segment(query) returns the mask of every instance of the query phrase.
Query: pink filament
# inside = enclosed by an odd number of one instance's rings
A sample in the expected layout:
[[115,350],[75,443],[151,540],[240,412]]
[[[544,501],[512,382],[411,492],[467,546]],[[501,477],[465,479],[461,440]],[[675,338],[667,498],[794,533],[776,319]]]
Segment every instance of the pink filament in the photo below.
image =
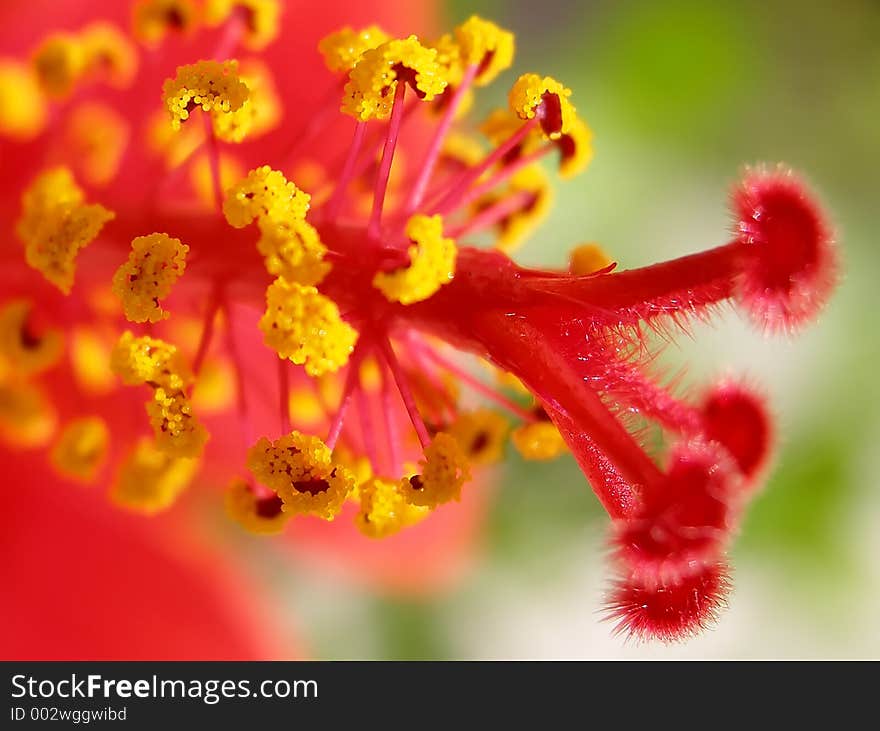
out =
[[399,392],[422,447],[426,448],[431,441],[426,427],[419,412],[412,392],[410,388],[406,377],[401,368],[388,339],[384,338],[381,342],[382,351],[386,362],[393,376]]
[[381,162],[375,181],[373,207],[367,231],[368,237],[377,241],[380,236],[382,216],[389,178],[395,150],[401,126],[403,108],[406,86],[402,81],[398,81],[392,106],[391,114]]
[[428,185],[440,154],[443,143],[453,122],[457,111],[464,97],[471,85],[479,69],[479,64],[472,64],[466,69],[460,85],[456,90],[436,130],[417,179],[413,186],[411,194],[403,210],[407,217],[415,211],[422,202]]

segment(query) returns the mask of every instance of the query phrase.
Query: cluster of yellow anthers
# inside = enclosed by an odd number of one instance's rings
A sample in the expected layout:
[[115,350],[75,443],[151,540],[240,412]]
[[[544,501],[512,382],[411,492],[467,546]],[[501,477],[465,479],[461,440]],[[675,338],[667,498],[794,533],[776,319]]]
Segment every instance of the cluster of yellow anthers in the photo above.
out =
[[390,272],[380,272],[375,275],[373,285],[384,294],[388,300],[406,305],[424,300],[432,296],[442,285],[451,281],[454,275],[457,251],[454,239],[443,237],[443,221],[439,215],[429,216],[418,214],[409,219],[406,229],[406,235],[413,243],[408,250],[410,265]]
[[223,61],[208,60],[178,67],[175,78],[166,80],[163,88],[163,97],[171,118],[173,128],[178,130],[183,122],[189,119],[191,111],[200,107],[205,112],[210,112],[215,118],[240,109],[248,99],[249,90],[246,84],[239,78],[237,61]]
[[157,339],[146,336],[138,337],[127,331],[121,337],[114,349],[111,358],[111,368],[128,385],[149,385],[153,390],[153,397],[146,407],[150,422],[154,430],[156,448],[169,457],[196,457],[200,455],[208,436],[206,429],[195,417],[186,390],[192,383],[193,378],[176,347]]
[[336,371],[346,364],[357,339],[357,332],[342,319],[337,304],[316,289],[330,269],[330,263],[323,260],[326,250],[316,229],[304,220],[309,209],[310,196],[299,189],[280,172],[264,166],[252,171],[241,181],[228,190],[223,205],[223,212],[230,225],[240,229],[256,221],[260,232],[257,248],[264,255],[267,270],[278,278],[266,289],[267,309],[259,325],[265,336],[266,343],[282,357],[304,366],[308,375],[319,376]]
[[283,502],[285,512],[296,514],[308,514],[330,520],[337,516],[346,500],[355,488],[355,477],[348,468],[334,460],[330,449],[318,438],[295,431],[274,441],[262,437],[248,452],[247,466],[261,483],[276,491]]
[[45,38],[33,54],[33,68],[40,87],[49,97],[57,99],[67,97],[79,83],[92,81],[106,81],[118,87],[127,86],[133,78],[137,67],[136,54],[133,46],[123,33],[113,25],[105,23],[96,23],[86,27],[77,33],[57,32]]
[[411,84],[420,99],[430,102],[445,90],[448,83],[442,68],[437,59],[437,51],[422,45],[415,35],[404,39],[389,40],[374,48],[365,51],[349,74],[349,79],[345,87],[342,110],[361,121],[388,119],[390,114],[399,81]]
[[251,50],[260,50],[270,43],[278,35],[280,9],[279,0],[206,0],[202,6],[193,0],[138,0],[133,16],[133,29],[136,36],[147,45],[156,45],[172,32],[188,32],[202,21],[209,26],[219,26],[230,22],[241,23],[243,32],[242,43]]
[[183,274],[186,264],[186,257],[189,247],[165,233],[155,233],[133,239],[128,261],[119,267],[113,277],[112,287],[115,294],[121,299],[125,316],[130,321],[140,323],[149,322],[154,323],[167,318],[170,314],[160,306],[159,300],[168,296],[174,284]]
[[68,168],[54,168],[40,175],[27,190],[23,197],[23,213],[17,224],[17,233],[25,243],[25,253],[28,264],[39,271],[65,294],[69,294],[73,285],[77,253],[95,239],[105,224],[114,218],[114,214],[98,204],[87,204],[82,190],[76,183]]

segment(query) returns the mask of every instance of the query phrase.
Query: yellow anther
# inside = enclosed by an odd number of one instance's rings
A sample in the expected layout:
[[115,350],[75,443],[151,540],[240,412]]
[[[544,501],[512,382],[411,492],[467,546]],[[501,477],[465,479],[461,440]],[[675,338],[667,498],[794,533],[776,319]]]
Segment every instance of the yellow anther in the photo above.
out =
[[259,221],[260,237],[257,243],[258,250],[265,258],[266,268],[271,275],[304,285],[317,286],[324,278],[331,268],[330,263],[323,260],[327,249],[322,243],[316,229],[302,219],[277,220],[263,216]]
[[555,140],[563,135],[571,133],[576,117],[575,109],[569,100],[572,91],[551,77],[542,77],[536,74],[523,74],[514,84],[509,94],[510,109],[522,120],[530,120],[537,117],[544,132],[550,139]]
[[348,469],[339,463],[334,463],[330,450],[319,438],[295,431],[272,442],[263,437],[248,451],[247,466],[259,481],[277,492],[284,504],[284,511],[293,514],[311,514],[330,521],[339,513],[345,500],[354,488],[354,477]]
[[375,48],[365,51],[355,67],[351,71],[345,87],[342,110],[359,120],[386,119],[390,114],[399,80],[409,84],[421,100],[431,101],[445,90],[447,83],[443,68],[437,61],[437,51],[422,45],[415,35],[407,38],[388,41]]
[[43,392],[35,385],[24,382],[13,382],[8,384],[0,383],[0,437],[5,442],[15,447],[24,448],[31,448],[43,446],[50,440],[55,430],[57,422],[55,411]]
[[336,73],[348,73],[357,63],[365,51],[375,48],[389,40],[390,36],[375,24],[359,30],[355,30],[348,26],[326,36],[319,42],[318,47],[329,70]]
[[98,186],[107,185],[116,175],[129,139],[129,125],[125,118],[109,105],[99,102],[86,102],[73,109],[67,121],[65,133],[65,143],[76,163],[78,171],[86,182]]
[[180,495],[189,485],[198,467],[198,460],[172,457],[159,450],[151,440],[142,439],[122,463],[110,492],[111,499],[117,504],[132,511],[150,515],[158,513],[171,507]]
[[452,34],[444,34],[436,40],[426,44],[437,51],[437,61],[443,70],[449,86],[454,88],[460,84],[465,68],[461,47]]
[[511,439],[516,449],[524,459],[534,461],[543,461],[555,459],[567,451],[567,446],[562,436],[556,427],[550,421],[539,421],[520,426],[512,432]]
[[204,11],[206,21],[210,26],[230,22],[242,22],[244,26],[244,35],[242,39],[245,46],[253,50],[262,50],[277,37],[280,30],[279,18],[281,10],[279,0],[207,0]]
[[248,532],[258,535],[275,535],[281,533],[292,515],[282,510],[283,503],[279,497],[274,494],[259,498],[251,486],[244,480],[240,478],[234,478],[228,488],[225,497],[225,507],[228,516]]
[[80,418],[70,422],[63,429],[50,454],[51,463],[61,475],[85,483],[93,482],[106,460],[109,450],[110,432],[104,420],[96,416]]
[[503,456],[503,451],[509,427],[507,420],[500,414],[488,409],[479,409],[474,411],[460,413],[447,432],[456,439],[470,462],[479,465],[486,465],[498,462]]
[[443,237],[443,220],[439,215],[431,216],[417,214],[409,219],[406,229],[406,235],[414,244],[408,248],[409,266],[389,272],[379,272],[374,276],[373,285],[383,293],[388,300],[406,305],[425,300],[437,292],[441,286],[449,283],[454,278],[457,250],[453,239]]
[[113,290],[122,302],[125,315],[129,321],[141,323],[146,322],[154,323],[167,318],[170,313],[161,307],[159,301],[169,295],[173,286],[184,272],[189,247],[164,232],[134,238],[128,260],[118,268],[113,277]]
[[6,136],[16,139],[26,140],[32,138],[41,132],[45,126],[47,115],[47,106],[33,70],[21,63],[8,60],[0,60],[0,136]]
[[375,476],[359,487],[360,509],[355,518],[355,525],[367,537],[381,539],[395,534],[404,528],[416,524],[430,513],[429,508],[409,504],[403,496],[396,481]]
[[43,90],[48,96],[58,99],[65,97],[70,93],[83,74],[86,62],[86,57],[83,45],[76,36],[66,33],[56,33],[47,37],[39,46],[33,56],[32,61],[38,82]]
[[84,203],[84,196],[68,168],[56,168],[39,175],[25,192],[22,199],[22,215],[17,224],[17,233],[26,244],[25,253],[28,264],[39,271],[65,294],[69,294],[73,284],[78,252],[96,238],[106,222],[114,218],[114,214],[100,205]]
[[567,180],[572,178],[584,171],[593,158],[592,131],[584,121],[576,117],[571,125],[569,131],[558,139],[557,144],[560,150],[560,165],[559,169],[560,177]]
[[139,0],[133,11],[133,32],[136,38],[148,45],[155,45],[162,41],[169,32],[186,32],[190,30],[196,21],[196,9],[193,0]]
[[539,166],[533,165],[522,169],[511,178],[507,195],[526,194],[525,203],[498,223],[499,235],[495,243],[496,247],[508,253],[513,251],[528,238],[533,231],[540,225],[550,212],[553,200],[553,190],[546,174]]
[[477,16],[473,16],[455,29],[455,36],[461,50],[462,61],[467,65],[477,64],[478,68],[475,84],[482,86],[487,85],[512,64],[515,47],[514,35],[510,32],[502,29],[493,23]]
[[216,115],[238,111],[248,98],[248,87],[238,76],[238,65],[236,61],[222,61],[208,60],[178,67],[175,78],[166,80],[163,86],[163,98],[171,118],[173,129],[179,129],[182,123],[189,119],[191,111],[198,108]]
[[45,371],[56,365],[60,359],[63,349],[63,340],[59,330],[35,330],[31,319],[32,305],[24,300],[14,300],[0,307],[0,362],[5,361],[11,368],[13,372],[19,375],[31,375]]
[[227,192],[223,205],[223,212],[229,224],[236,228],[241,228],[251,223],[257,218],[267,217],[280,221],[288,221],[292,219],[304,219],[309,209],[310,196],[297,188],[295,184],[288,181],[282,173],[265,165],[249,172],[247,177]]
[[97,22],[88,26],[80,32],[79,36],[84,56],[84,73],[92,77],[105,79],[115,86],[122,88],[127,87],[134,78],[137,68],[137,53],[131,42],[115,25],[104,22]]
[[129,331],[125,331],[111,353],[111,368],[122,380],[127,385],[135,385],[148,384],[155,388],[161,387],[173,392],[182,390],[188,386],[191,380],[191,376],[178,349],[174,346],[161,340],[147,336],[136,337]]
[[195,418],[190,401],[182,390],[168,390],[161,387],[155,389],[152,401],[147,403],[147,412],[156,437],[156,447],[171,457],[196,457],[200,455],[209,435],[203,425]]
[[578,246],[573,249],[570,254],[570,272],[575,275],[587,275],[592,274],[609,266],[613,261],[598,243],[590,242]]
[[212,121],[214,131],[218,138],[227,142],[240,143],[246,139],[251,140],[274,129],[282,118],[281,105],[269,68],[259,61],[251,60],[241,64],[240,78],[248,88],[248,98],[237,111],[213,115]]
[[258,324],[264,334],[266,344],[282,358],[287,358],[297,365],[304,365],[306,373],[311,376],[317,376],[336,371],[347,363],[359,333],[342,319],[336,303],[319,293],[316,288],[278,278],[267,289],[267,310]]
[[72,368],[78,384],[86,392],[98,395],[105,394],[112,390],[118,382],[110,366],[112,347],[108,339],[102,337],[96,330],[84,328],[76,328],[73,333],[70,350]]
[[447,433],[440,432],[433,439],[429,445],[425,448],[423,458],[420,462],[421,473],[401,480],[400,488],[406,501],[414,505],[431,508],[435,508],[441,504],[460,499],[461,488],[471,477],[467,458],[457,439]]
[[[199,200],[206,209],[215,210],[216,203],[212,165],[208,153],[198,154],[190,169],[190,181]],[[219,158],[220,184],[221,190],[228,190],[244,178],[244,169],[238,159],[225,151],[220,153]]]

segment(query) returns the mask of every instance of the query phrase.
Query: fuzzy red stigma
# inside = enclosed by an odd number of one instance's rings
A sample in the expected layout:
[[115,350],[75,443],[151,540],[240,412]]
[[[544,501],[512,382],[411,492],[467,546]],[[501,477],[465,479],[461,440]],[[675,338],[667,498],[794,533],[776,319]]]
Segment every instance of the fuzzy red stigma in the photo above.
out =
[[671,585],[645,587],[632,580],[621,580],[614,587],[609,596],[606,606],[608,619],[616,621],[615,634],[623,633],[639,641],[658,640],[668,643],[684,640],[699,633],[715,622],[720,611],[725,608],[730,588],[730,582],[727,566],[722,563],[715,563],[704,567],[698,572]]
[[657,483],[643,487],[639,509],[634,517],[617,520],[613,538],[615,554],[629,574],[642,585],[665,585],[702,570],[703,565],[714,561],[733,530],[736,477],[729,459],[718,445],[697,442],[679,446],[672,455],[670,467]]
[[814,317],[828,299],[836,283],[837,257],[830,227],[814,196],[793,173],[780,169],[772,172],[759,170],[748,174],[733,193],[732,204],[736,218],[736,233],[740,242],[755,250],[755,255],[748,258],[739,294],[743,305],[758,323],[771,330],[794,330]]
[[701,406],[707,437],[723,445],[733,458],[742,474],[749,479],[749,486],[754,485],[754,479],[763,469],[771,452],[773,437],[772,423],[763,399],[739,383],[724,382],[711,389]]

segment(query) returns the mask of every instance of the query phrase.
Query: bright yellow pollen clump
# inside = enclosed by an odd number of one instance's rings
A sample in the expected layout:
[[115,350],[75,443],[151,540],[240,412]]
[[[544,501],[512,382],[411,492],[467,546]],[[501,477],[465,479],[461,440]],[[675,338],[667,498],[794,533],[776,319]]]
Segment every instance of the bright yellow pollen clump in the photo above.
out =
[[320,40],[318,47],[329,70],[336,73],[348,73],[357,64],[364,52],[377,47],[389,40],[390,36],[378,26],[372,25],[360,30],[355,30],[348,26],[326,36]]
[[437,61],[437,51],[422,45],[414,35],[407,38],[388,41],[377,47],[366,51],[350,73],[344,92],[342,111],[361,121],[376,119],[387,119],[391,112],[398,81],[409,83],[415,90],[418,97],[425,101],[431,101],[445,90],[447,83],[442,67]]
[[570,265],[569,269],[572,274],[580,276],[592,274],[609,266],[613,261],[598,243],[589,242],[578,246],[573,249],[570,254]]
[[441,215],[429,216],[418,214],[409,219],[405,233],[414,244],[407,249],[411,265],[389,272],[379,272],[374,276],[373,285],[383,293],[389,301],[396,302],[406,305],[425,300],[437,292],[441,286],[449,283],[454,278],[457,249],[453,239],[443,237],[443,221]]
[[158,339],[147,336],[136,337],[129,331],[125,331],[111,353],[111,368],[122,380],[127,385],[137,385],[148,384],[155,388],[162,387],[173,391],[185,388],[191,377],[180,353],[175,346]]
[[156,446],[163,452],[173,457],[196,457],[200,455],[209,435],[204,427],[193,415],[191,402],[183,390],[167,390],[162,387],[155,389],[152,401],[146,404],[148,416],[156,437]]
[[317,230],[305,221],[296,218],[280,222],[267,216],[259,220],[260,237],[257,243],[258,250],[265,258],[266,269],[272,275],[307,286],[317,286],[324,278],[331,268],[330,263],[323,260],[327,250],[321,241]]
[[61,475],[86,483],[92,482],[95,478],[106,460],[109,450],[110,432],[104,420],[99,417],[93,416],[80,418],[70,422],[64,428],[50,453],[50,459],[53,466]]
[[509,425],[506,419],[498,412],[487,409],[479,409],[474,411],[460,413],[447,432],[456,439],[469,460],[472,464],[485,465],[496,463],[503,457],[503,452]]
[[289,359],[297,365],[304,365],[307,375],[317,376],[336,371],[347,363],[358,336],[358,332],[342,319],[336,303],[318,292],[316,288],[279,278],[267,288],[267,309],[259,323],[267,345],[278,353],[279,357]]
[[240,478],[235,478],[227,489],[225,499],[225,507],[228,516],[248,532],[258,535],[275,535],[281,533],[291,517],[291,513],[282,511],[282,503],[279,497],[273,495],[265,498],[258,498],[251,486],[244,480]]
[[111,355],[111,368],[128,385],[146,384],[154,389],[153,398],[146,406],[148,415],[156,437],[156,447],[171,457],[194,457],[200,454],[208,437],[208,433],[195,417],[186,390],[193,379],[176,347],[163,341],[145,336],[135,338],[131,332],[124,332]]
[[32,331],[30,321],[32,307],[30,303],[24,300],[14,300],[0,307],[0,363],[6,362],[14,372],[20,375],[32,375],[48,370],[57,364],[61,357],[64,343],[60,332],[56,330],[43,331],[38,333]]
[[33,55],[32,62],[37,79],[44,92],[50,97],[60,99],[69,95],[84,71],[86,63],[86,56],[84,46],[76,36],[68,33],[55,33],[45,38]]
[[496,247],[507,253],[512,252],[528,238],[540,225],[550,212],[553,200],[553,190],[546,174],[540,166],[534,165],[521,169],[510,179],[507,195],[528,194],[527,203],[502,220],[499,225],[499,236],[495,243]]
[[557,142],[561,154],[559,171],[560,177],[565,180],[569,180],[584,171],[592,160],[593,154],[592,138],[593,134],[589,126],[579,118],[575,118],[568,132],[562,135]]
[[467,167],[474,166],[484,159],[486,154],[478,139],[473,136],[458,132],[451,131],[444,142],[441,159],[448,164]]
[[114,218],[114,214],[98,204],[84,204],[84,193],[77,185],[69,169],[65,168],[55,168],[40,175],[25,192],[22,199],[23,213],[17,224],[17,233],[25,243],[26,260],[30,266],[42,272],[46,279],[54,284],[65,294],[69,294],[73,284],[78,252],[96,238],[106,222]]
[[32,69],[21,63],[7,60],[0,60],[0,135],[22,140],[30,139],[40,133],[45,126],[47,115],[47,106],[36,76]]
[[240,143],[246,139],[251,140],[274,129],[282,118],[281,104],[269,68],[259,61],[251,60],[241,64],[240,78],[248,88],[248,97],[239,109],[225,113],[213,115],[212,121],[215,134],[221,140],[233,143]]
[[114,274],[112,286],[114,292],[122,302],[125,315],[129,321],[141,323],[146,322],[154,323],[167,318],[171,314],[160,306],[159,301],[169,295],[173,286],[184,272],[189,247],[164,232],[134,238],[127,262],[121,265]]
[[434,508],[441,504],[460,499],[461,488],[471,477],[467,458],[457,439],[449,434],[440,431],[424,450],[424,456],[420,463],[422,473],[401,480],[400,487],[405,498],[412,505]]
[[279,0],[207,0],[204,10],[205,21],[210,25],[218,25],[223,23],[232,22],[234,13],[240,15],[244,24],[243,44],[251,50],[262,50],[277,37],[280,30],[279,19],[281,9]]
[[113,85],[120,88],[126,88],[134,78],[137,68],[137,53],[131,42],[115,25],[104,22],[97,22],[88,26],[79,34],[84,56],[84,74],[99,78],[105,78]]
[[16,447],[30,448],[43,446],[49,441],[55,429],[57,421],[54,409],[40,388],[26,382],[0,383],[0,435],[4,442]]
[[110,492],[111,499],[117,504],[132,511],[149,515],[156,514],[170,507],[190,483],[198,467],[198,460],[171,457],[158,449],[151,440],[142,439],[121,466]]
[[293,514],[307,514],[330,520],[336,517],[355,485],[354,477],[348,469],[339,463],[334,463],[330,450],[319,438],[294,431],[273,442],[263,437],[248,451],[247,466],[259,481],[277,492],[284,504],[284,511]]
[[495,24],[477,16],[473,16],[455,29],[455,37],[461,49],[461,56],[464,63],[468,65],[476,64],[479,68],[475,81],[476,85],[484,86],[490,83],[512,64],[515,47],[514,34],[500,28]]
[[509,93],[509,107],[521,120],[529,120],[538,116],[543,130],[550,139],[555,140],[561,136],[570,133],[576,119],[576,111],[569,99],[571,91],[553,78],[540,76],[536,74],[524,74],[517,79]]
[[133,11],[133,32],[136,38],[149,45],[157,45],[169,32],[186,32],[190,30],[196,21],[196,8],[193,0],[139,0]]
[[567,451],[567,446],[562,436],[554,424],[548,421],[541,421],[523,425],[514,430],[511,436],[513,444],[525,460],[542,461],[555,459]]
[[361,533],[370,538],[379,539],[388,537],[395,534],[404,528],[416,524],[430,513],[429,508],[412,505],[405,500],[396,481],[374,476],[359,487],[360,508],[355,518],[355,524]]
[[280,221],[288,221],[292,219],[304,219],[309,209],[310,196],[297,188],[295,184],[287,180],[284,174],[265,165],[249,172],[246,178],[228,191],[223,204],[223,212],[229,224],[236,228],[242,228],[252,223],[255,219],[267,217]]
[[248,98],[249,91],[247,85],[239,78],[237,62],[208,60],[178,67],[175,78],[166,80],[163,86],[163,99],[171,117],[173,129],[179,129],[182,123],[189,119],[191,111],[198,108],[216,115],[238,111]]

